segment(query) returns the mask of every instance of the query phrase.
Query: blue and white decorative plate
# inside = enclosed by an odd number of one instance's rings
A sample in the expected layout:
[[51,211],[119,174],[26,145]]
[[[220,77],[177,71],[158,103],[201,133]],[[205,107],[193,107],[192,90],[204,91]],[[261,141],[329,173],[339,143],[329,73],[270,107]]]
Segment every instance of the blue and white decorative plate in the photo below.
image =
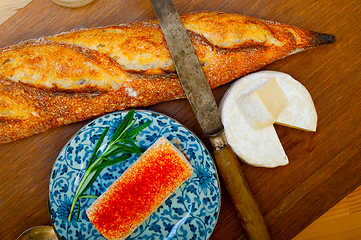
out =
[[[176,145],[186,154],[194,169],[193,173],[189,179],[185,182],[149,217],[126,239],[161,239],[194,240],[209,239],[217,222],[220,208],[220,187],[217,172],[211,156],[201,141],[191,132],[178,122],[171,118],[162,114],[150,111],[135,111],[134,117],[138,120],[136,125],[152,119],[151,124],[137,136],[139,146],[146,149],[151,145],[161,136],[165,137]],[[119,124],[124,118],[128,111],[123,111],[106,115],[96,119],[80,129],[61,151],[54,164],[51,174],[49,186],[49,206],[52,221],[58,235],[62,239],[73,240],[77,239],[96,240],[105,239],[94,227],[87,217],[84,211],[96,200],[87,198],[82,199],[80,218],[76,221],[76,208],[69,223],[68,217],[76,189],[85,170],[87,162],[99,137],[106,127],[110,128],[103,142],[107,143]],[[106,190],[139,156],[135,155],[128,160],[119,164],[104,169],[93,185],[85,194],[99,195]]]

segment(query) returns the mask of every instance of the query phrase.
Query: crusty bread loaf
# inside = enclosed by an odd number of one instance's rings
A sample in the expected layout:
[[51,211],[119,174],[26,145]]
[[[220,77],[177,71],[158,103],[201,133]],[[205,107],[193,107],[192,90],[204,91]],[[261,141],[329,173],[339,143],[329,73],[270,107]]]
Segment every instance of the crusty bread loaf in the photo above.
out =
[[[183,98],[184,94],[178,79],[162,32],[156,20],[98,28],[76,30],[36,40],[31,40],[6,48],[0,49],[0,143],[6,143],[66,124],[91,118],[105,113],[132,107],[146,106],[165,101]],[[276,60],[306,49],[334,41],[334,36],[300,29],[291,26],[240,15],[220,13],[196,13],[182,16],[183,21],[193,43],[211,87],[214,88],[260,68]]]
[[142,154],[138,160],[134,163],[86,210],[87,215],[94,226],[104,236],[108,239],[124,239],[128,236],[149,216],[186,180],[191,176],[193,170],[191,165],[182,153],[171,143],[164,137],[160,137],[157,141]]

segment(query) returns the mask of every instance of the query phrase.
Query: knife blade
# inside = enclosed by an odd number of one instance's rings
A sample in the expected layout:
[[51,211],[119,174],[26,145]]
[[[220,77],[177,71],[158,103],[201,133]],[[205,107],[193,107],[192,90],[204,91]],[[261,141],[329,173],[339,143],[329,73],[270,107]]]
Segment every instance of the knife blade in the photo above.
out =
[[182,87],[196,117],[205,135],[209,138],[213,148],[217,166],[225,185],[234,205],[243,227],[249,239],[253,239],[266,240],[270,238],[266,224],[257,204],[246,181],[239,162],[233,151],[227,142],[224,132],[221,116],[212,92],[205,74],[197,56],[193,45],[172,0],[150,0],[159,22],[162,30]]

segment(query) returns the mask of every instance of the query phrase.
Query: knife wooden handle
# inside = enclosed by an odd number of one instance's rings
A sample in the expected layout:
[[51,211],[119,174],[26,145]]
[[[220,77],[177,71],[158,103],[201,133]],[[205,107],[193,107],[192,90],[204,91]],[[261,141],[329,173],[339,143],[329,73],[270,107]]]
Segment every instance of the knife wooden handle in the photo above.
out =
[[254,198],[242,171],[240,163],[232,149],[226,142],[224,133],[222,131],[221,135],[210,139],[214,148],[214,153],[217,166],[233,203],[236,209],[238,217],[241,219],[241,223],[250,240],[266,240],[271,239],[266,225],[264,219]]

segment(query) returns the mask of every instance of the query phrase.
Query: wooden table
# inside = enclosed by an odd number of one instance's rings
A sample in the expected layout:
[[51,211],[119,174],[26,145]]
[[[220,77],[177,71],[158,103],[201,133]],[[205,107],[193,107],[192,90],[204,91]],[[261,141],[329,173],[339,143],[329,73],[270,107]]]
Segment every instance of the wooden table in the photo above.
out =
[[[361,9],[358,0],[351,0],[346,3],[340,0],[301,1],[291,0],[256,1],[244,0],[225,1],[219,0],[201,0],[197,1],[174,1],[180,13],[196,11],[220,11],[243,14],[293,25],[306,29],[335,34],[338,40],[335,45],[324,46],[280,60],[264,68],[288,73],[297,79],[308,88],[314,100],[319,118],[317,133],[308,133],[280,126],[275,126],[291,163],[284,167],[273,169],[257,168],[242,164],[247,179],[264,216],[273,239],[291,239],[361,184],[360,147],[361,142],[359,125],[361,121],[360,105],[360,55],[361,45],[360,19]],[[49,175],[55,159],[62,148],[75,132],[87,122],[80,122],[52,130],[42,134],[0,146],[0,239],[16,239],[25,229],[38,225],[51,224],[48,211],[47,200]],[[0,27],[1,34],[0,48],[28,39],[41,37],[76,28],[108,25],[117,23],[146,20],[156,18],[148,1],[114,1],[98,0],[86,7],[75,9],[63,8],[47,0],[34,0]],[[211,239],[220,239],[226,236],[230,239],[235,239],[244,233],[236,216],[228,195],[222,183],[222,207],[217,225]],[[210,145],[198,126],[186,100],[180,100],[146,108],[164,113],[180,121],[201,138],[210,150]],[[213,90],[216,100],[220,100],[229,84]]]

